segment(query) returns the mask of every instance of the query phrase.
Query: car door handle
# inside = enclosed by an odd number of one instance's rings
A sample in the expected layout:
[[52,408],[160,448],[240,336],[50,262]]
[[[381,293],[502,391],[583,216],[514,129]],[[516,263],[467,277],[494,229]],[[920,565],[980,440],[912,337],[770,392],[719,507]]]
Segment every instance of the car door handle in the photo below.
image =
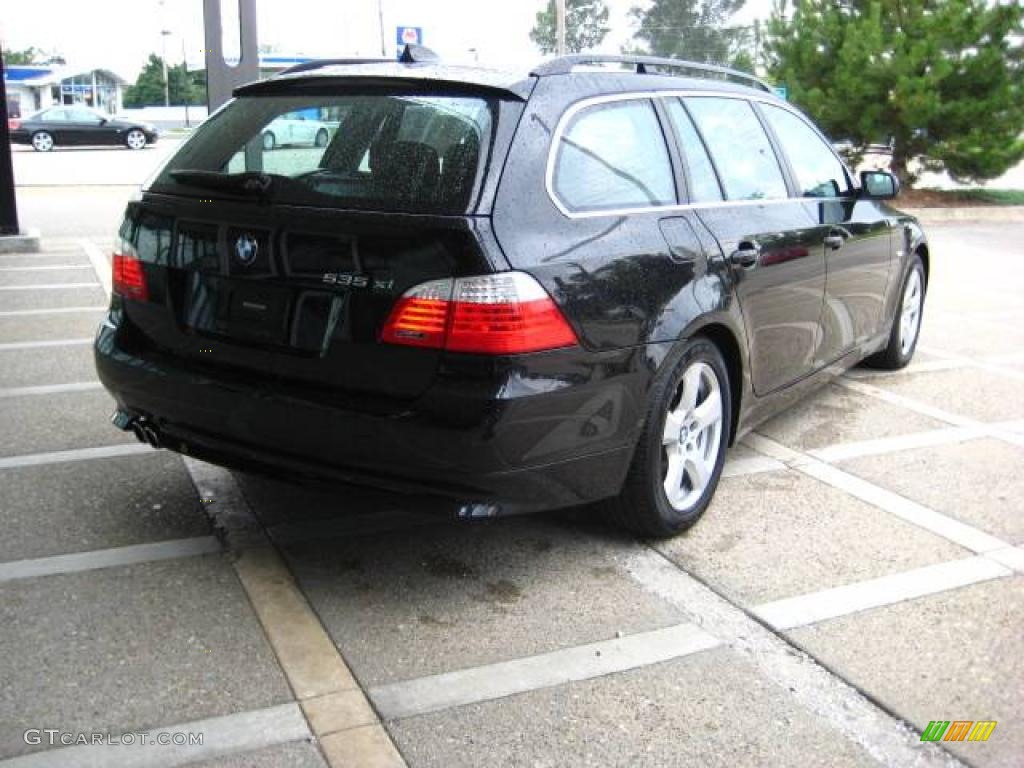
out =
[[832,234],[824,237],[824,243],[830,250],[839,250],[844,244],[846,239],[842,236],[837,234]]
[[758,261],[761,251],[760,247],[755,243],[746,241],[740,243],[738,247],[730,255],[730,260],[733,265],[746,268],[754,266]]

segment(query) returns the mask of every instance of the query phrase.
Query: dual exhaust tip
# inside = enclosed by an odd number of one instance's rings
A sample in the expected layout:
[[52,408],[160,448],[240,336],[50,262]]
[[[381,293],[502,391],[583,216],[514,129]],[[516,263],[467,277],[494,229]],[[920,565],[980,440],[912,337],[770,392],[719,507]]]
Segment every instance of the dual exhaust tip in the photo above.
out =
[[148,418],[134,415],[120,409],[113,414],[111,421],[116,427],[125,431],[131,431],[140,442],[150,445],[154,448],[163,448],[163,443],[158,429]]

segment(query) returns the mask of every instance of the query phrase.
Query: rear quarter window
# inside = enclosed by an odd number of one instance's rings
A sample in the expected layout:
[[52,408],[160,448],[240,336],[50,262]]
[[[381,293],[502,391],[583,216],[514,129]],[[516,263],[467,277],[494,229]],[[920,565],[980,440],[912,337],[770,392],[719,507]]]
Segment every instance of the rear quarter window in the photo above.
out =
[[674,180],[665,139],[652,104],[646,98],[584,107],[572,117],[562,132],[555,148],[552,188],[557,199],[571,212],[599,211],[672,204],[676,202]]

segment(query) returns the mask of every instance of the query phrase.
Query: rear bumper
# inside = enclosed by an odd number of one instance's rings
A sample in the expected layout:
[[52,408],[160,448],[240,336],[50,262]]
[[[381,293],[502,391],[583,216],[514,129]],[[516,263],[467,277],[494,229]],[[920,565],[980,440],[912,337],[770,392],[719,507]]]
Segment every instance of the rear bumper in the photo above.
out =
[[430,389],[415,401],[385,403],[375,400],[340,402],[329,393],[300,393],[238,373],[197,368],[182,360],[126,348],[118,328],[119,314],[113,311],[96,336],[95,355],[99,377],[124,411],[153,425],[165,447],[224,465],[274,474],[295,480],[355,483],[399,491],[436,495],[455,502],[463,514],[509,514],[577,505],[616,495],[622,486],[641,424],[649,371],[643,349],[596,354],[574,349],[496,360],[456,358],[446,361]]

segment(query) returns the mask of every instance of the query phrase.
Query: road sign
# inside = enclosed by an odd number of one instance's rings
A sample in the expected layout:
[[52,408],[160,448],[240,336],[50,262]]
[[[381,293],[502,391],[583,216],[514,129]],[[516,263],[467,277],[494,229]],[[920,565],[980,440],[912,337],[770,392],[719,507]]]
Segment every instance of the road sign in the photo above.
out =
[[397,26],[396,31],[397,54],[399,57],[407,44],[423,45],[423,28],[410,26]]
[[773,87],[773,91],[777,97],[784,100],[788,100],[788,87],[785,85],[777,85]]

